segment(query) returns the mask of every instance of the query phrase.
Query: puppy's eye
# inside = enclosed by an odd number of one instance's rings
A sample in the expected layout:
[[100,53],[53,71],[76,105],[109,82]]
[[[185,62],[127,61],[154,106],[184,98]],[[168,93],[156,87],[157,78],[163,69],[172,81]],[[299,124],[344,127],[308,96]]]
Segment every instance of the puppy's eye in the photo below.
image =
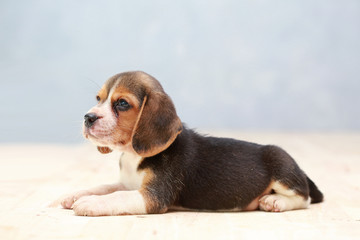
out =
[[115,104],[116,109],[120,111],[128,111],[126,110],[130,109],[131,106],[130,105],[127,101],[123,99],[119,99]]
[[101,100],[99,96],[96,96],[96,100],[99,102]]

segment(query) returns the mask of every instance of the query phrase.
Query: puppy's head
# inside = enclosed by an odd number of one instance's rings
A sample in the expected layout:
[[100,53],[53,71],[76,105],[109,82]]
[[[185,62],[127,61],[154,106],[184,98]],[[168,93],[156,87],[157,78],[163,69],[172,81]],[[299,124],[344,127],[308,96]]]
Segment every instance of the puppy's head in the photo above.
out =
[[111,77],[103,86],[96,97],[98,104],[89,110],[85,117],[83,128],[84,136],[96,144],[100,152],[105,153],[111,152],[112,149],[118,149],[121,151],[132,151],[143,157],[147,157],[155,155],[164,150],[173,142],[182,129],[182,125],[171,100],[157,80],[151,76],[143,72],[125,72]]

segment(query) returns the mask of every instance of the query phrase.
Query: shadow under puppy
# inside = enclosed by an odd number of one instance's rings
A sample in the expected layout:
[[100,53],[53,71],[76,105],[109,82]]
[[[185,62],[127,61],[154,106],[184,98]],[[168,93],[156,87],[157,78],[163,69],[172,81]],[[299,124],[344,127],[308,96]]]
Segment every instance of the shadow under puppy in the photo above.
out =
[[120,183],[101,186],[71,194],[61,199],[61,204],[64,208],[73,209],[76,215],[97,216],[110,215],[163,213],[170,209],[198,209],[214,211],[227,211],[260,210],[276,212],[306,208],[311,203],[322,202],[323,195],[289,155],[279,147],[268,145],[261,145],[233,139],[202,136],[184,126],[177,115],[174,105],[157,80],[144,72],[125,72],[111,77],[103,86],[96,97],[98,102],[85,116],[83,131],[84,136],[98,146],[99,152],[106,153],[116,150],[123,152],[120,161]]

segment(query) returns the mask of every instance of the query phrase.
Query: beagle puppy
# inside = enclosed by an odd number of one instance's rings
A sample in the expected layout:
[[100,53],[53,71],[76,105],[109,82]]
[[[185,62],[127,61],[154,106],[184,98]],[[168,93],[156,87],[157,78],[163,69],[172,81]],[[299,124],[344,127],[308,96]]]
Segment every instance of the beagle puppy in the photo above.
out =
[[279,212],[307,208],[310,203],[317,203],[323,201],[323,195],[316,186],[299,167],[290,155],[277,146],[256,144],[232,139],[203,136],[188,128],[180,121],[172,101],[155,78],[143,72],[136,71],[118,74],[110,78],[96,95],[97,103],[85,116],[83,127],[83,135],[96,145],[100,153],[109,153],[114,150],[123,152],[120,161],[120,182],[112,185],[104,185],[65,196],[61,201],[62,208],[73,209],[76,215],[88,216],[163,213],[170,209],[188,209],[214,211],[240,211],[261,210],[271,212]]

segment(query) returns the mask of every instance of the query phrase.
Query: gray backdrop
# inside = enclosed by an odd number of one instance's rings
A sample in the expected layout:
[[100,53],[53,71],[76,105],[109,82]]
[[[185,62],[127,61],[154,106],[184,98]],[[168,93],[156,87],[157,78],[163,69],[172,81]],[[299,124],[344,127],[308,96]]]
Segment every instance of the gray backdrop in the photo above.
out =
[[159,79],[175,103],[180,117],[192,127],[201,128],[266,130],[295,130],[318,131],[339,130],[351,131],[360,129],[360,46],[360,0],[298,0],[294,1],[184,0],[179,1],[153,0],[118,1],[70,0],[55,1],[39,0],[1,0],[0,5],[0,142],[61,142],[68,143],[81,141],[81,123],[84,114],[95,102],[96,92],[106,79],[116,73],[129,70],[144,70]]

